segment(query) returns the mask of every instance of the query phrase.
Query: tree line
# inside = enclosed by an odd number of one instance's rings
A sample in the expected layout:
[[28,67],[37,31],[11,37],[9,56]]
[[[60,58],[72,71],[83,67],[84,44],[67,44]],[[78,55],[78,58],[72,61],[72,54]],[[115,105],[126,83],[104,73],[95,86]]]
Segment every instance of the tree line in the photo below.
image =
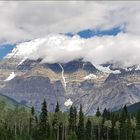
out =
[[89,116],[85,116],[82,109],[82,104],[78,110],[75,106],[71,106],[68,112],[62,112],[59,106],[58,101],[54,112],[48,112],[47,105],[45,99],[42,104],[42,109],[38,114],[35,110],[33,106],[30,111],[22,107],[17,107],[14,109],[7,109],[5,102],[0,102],[0,140],[140,140],[140,110],[134,113],[129,113],[125,105],[122,110],[118,112],[111,112],[106,109],[101,113],[98,107],[95,115]]

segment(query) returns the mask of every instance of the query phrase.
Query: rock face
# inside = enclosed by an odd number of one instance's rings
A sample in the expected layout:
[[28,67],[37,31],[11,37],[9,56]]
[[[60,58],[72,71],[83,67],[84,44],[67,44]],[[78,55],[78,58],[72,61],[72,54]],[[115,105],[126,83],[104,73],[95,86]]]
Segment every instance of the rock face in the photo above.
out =
[[[1,93],[3,93],[8,96],[13,98],[16,100],[26,104],[30,106],[32,105],[36,107],[38,109],[40,109],[40,101],[43,101],[45,97],[46,101],[47,99],[48,105],[48,106],[51,112],[53,110],[55,105],[58,99],[60,105],[64,103],[65,99],[64,93],[64,89],[63,86],[60,81],[57,81],[54,83],[52,85],[49,78],[45,78],[41,76],[37,76],[25,78],[19,77],[17,76],[6,84],[4,88],[2,88]],[[57,95],[58,93],[58,97],[57,99]]]
[[[105,108],[112,110],[117,110],[125,105],[130,105],[140,101],[140,71],[132,69],[131,71],[121,70],[121,73],[116,74],[110,73],[110,74],[100,71],[93,65],[89,62],[83,62],[82,59],[76,60],[63,64],[57,63],[51,64],[45,63],[41,63],[41,59],[36,60],[32,60],[26,59],[21,63],[22,60],[18,58],[4,58],[0,63],[0,93],[14,99],[23,104],[30,106],[35,106],[39,110],[42,102],[45,98],[47,100],[49,111],[53,111],[55,107],[57,101],[58,101],[62,110],[65,111],[70,107],[64,105],[67,100],[70,100],[75,106],[79,107],[82,103],[85,114],[94,114],[99,106],[100,110],[102,110]],[[16,77],[8,81],[4,80],[9,76],[11,72],[15,73]]]

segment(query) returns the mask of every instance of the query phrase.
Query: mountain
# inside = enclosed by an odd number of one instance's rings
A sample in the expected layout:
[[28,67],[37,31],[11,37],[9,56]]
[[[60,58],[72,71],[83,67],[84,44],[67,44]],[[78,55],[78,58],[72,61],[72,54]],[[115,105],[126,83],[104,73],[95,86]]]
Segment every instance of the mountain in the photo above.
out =
[[136,111],[140,110],[140,102],[133,104],[127,107],[128,111],[133,113],[134,112],[138,112]]
[[17,107],[26,107],[24,108],[29,109],[29,107],[28,107],[23,104],[19,103],[15,100],[7,96],[0,94],[0,103],[5,103],[7,109],[13,109]]
[[[29,53],[29,48],[25,45],[16,48],[1,61],[0,62],[0,93],[13,99],[22,104],[29,106],[35,106],[40,111],[41,104],[45,97],[47,101],[49,111],[53,111],[55,107],[57,101],[58,101],[62,110],[66,111],[72,104],[78,107],[81,103],[83,106],[84,113],[89,115],[91,114],[95,114],[97,108],[99,107],[101,111],[106,108],[112,111],[117,110],[121,108],[125,105],[131,105],[135,103],[140,102],[140,72],[139,67],[135,66],[124,68],[118,66],[114,64],[108,63],[100,65],[96,65],[92,63],[81,58],[62,63],[58,62],[50,63],[43,61],[43,58],[32,59],[27,57],[22,56],[23,53]],[[34,50],[33,45],[30,49]],[[22,50],[19,52],[17,51]],[[21,51],[24,50],[24,52]]]

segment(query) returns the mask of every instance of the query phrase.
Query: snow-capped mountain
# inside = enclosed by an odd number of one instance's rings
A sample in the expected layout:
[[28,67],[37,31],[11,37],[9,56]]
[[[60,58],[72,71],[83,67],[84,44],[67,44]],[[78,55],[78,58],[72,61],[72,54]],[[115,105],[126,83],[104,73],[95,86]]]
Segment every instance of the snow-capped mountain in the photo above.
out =
[[[39,39],[33,41],[22,43],[16,46],[11,53],[8,54],[0,63],[0,93],[1,93],[29,106],[34,106],[39,109],[42,101],[44,98],[47,100],[48,106],[50,111],[54,110],[57,100],[64,111],[68,109],[70,105],[78,106],[82,103],[85,114],[91,114],[95,113],[98,107],[102,110],[105,108],[112,110],[117,110],[125,105],[130,105],[140,101],[140,71],[138,66],[134,66],[126,68],[119,67],[114,64],[108,63],[100,65],[94,64],[82,58],[73,59],[68,57],[67,62],[64,60],[56,62],[57,56],[55,61],[49,56],[49,51],[44,50],[41,46],[40,51],[38,46],[46,45],[44,46],[50,47],[55,46],[55,50],[60,44],[62,51],[65,45],[72,51],[76,49],[71,46],[77,44],[81,43],[82,45],[83,41],[73,38],[73,43],[66,38],[62,36],[53,36]],[[67,42],[63,43],[64,40],[67,40]]]

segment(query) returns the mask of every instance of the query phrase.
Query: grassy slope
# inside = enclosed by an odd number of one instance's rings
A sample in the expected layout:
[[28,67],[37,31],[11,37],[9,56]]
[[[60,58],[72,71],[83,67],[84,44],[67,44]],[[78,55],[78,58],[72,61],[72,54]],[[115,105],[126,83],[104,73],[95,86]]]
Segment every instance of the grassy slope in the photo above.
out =
[[16,107],[26,107],[24,108],[28,109],[30,108],[26,106],[19,103],[15,100],[11,98],[4,95],[0,94],[0,102],[3,101],[6,103],[6,107],[12,109],[14,109]]

